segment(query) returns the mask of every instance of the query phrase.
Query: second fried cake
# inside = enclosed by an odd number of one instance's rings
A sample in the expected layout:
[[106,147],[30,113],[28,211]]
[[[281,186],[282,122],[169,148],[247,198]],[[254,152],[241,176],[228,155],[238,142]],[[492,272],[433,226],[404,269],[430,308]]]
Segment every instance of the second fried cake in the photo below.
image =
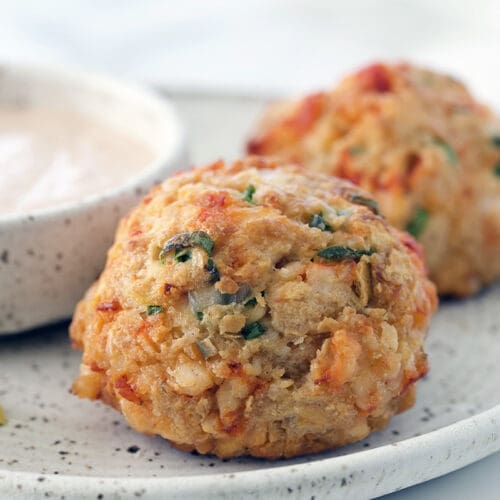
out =
[[500,126],[495,129],[494,118],[489,110],[474,99],[464,85],[449,76],[406,64],[388,65],[374,64],[348,77],[335,89],[277,105],[271,108],[248,144],[248,153],[273,155],[302,164],[309,169],[323,172],[348,179],[372,193],[388,220],[399,228],[406,229],[423,244],[430,274],[441,294],[469,295],[500,276]]

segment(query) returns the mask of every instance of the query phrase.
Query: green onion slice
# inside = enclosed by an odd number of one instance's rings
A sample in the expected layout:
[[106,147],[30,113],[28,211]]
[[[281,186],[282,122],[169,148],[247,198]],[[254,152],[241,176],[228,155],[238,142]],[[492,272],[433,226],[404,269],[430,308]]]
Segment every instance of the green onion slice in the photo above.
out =
[[202,231],[196,231],[192,232],[186,232],[175,235],[166,242],[159,255],[160,261],[163,261],[172,250],[178,251],[196,246],[203,248],[209,256],[212,256],[215,244],[214,242],[206,232]]
[[446,156],[449,162],[453,165],[457,164],[458,160],[458,156],[456,150],[448,143],[440,139],[437,139],[434,141],[436,145],[440,147]]
[[324,219],[322,213],[317,213],[319,214],[313,214],[310,219],[309,226],[313,228],[317,228],[323,231],[331,231],[331,227]]
[[372,249],[368,250],[359,250],[344,246],[330,246],[319,251],[318,256],[328,260],[359,260],[362,256],[367,255],[371,255],[376,252]]
[[253,201],[253,196],[256,190],[256,188],[252,185],[250,184],[245,190],[243,194],[243,199],[249,203],[252,203]]
[[215,263],[214,263],[213,259],[209,258],[205,267],[205,270],[208,272],[209,276],[209,282],[211,283],[215,283],[219,281],[220,279],[220,273]]
[[378,203],[374,200],[370,198],[364,197],[360,195],[359,195],[354,194],[349,197],[351,202],[355,203],[356,204],[363,205],[371,209],[375,214],[380,215],[380,211]]
[[418,238],[426,227],[429,218],[429,214],[427,210],[423,208],[418,208],[415,213],[413,217],[407,225],[406,228],[407,232],[416,238]]
[[251,340],[259,337],[265,333],[266,329],[265,327],[258,322],[254,322],[244,327],[241,332],[243,336],[246,340]]
[[148,305],[147,308],[147,314],[148,316],[160,314],[160,313],[164,312],[164,307],[160,305]]

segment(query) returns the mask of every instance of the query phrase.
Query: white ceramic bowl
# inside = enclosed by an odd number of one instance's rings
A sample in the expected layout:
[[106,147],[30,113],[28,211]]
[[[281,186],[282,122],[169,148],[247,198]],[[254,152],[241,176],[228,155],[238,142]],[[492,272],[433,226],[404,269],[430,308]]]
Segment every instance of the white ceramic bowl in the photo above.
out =
[[[137,175],[118,179],[113,189],[97,193],[70,203],[28,213],[0,214],[0,334],[13,333],[69,317],[76,303],[101,270],[118,221],[154,184],[160,182],[169,174],[186,166],[185,133],[176,113],[170,103],[148,91],[105,77],[58,68],[7,65],[0,67],[0,103],[21,101],[48,106],[57,104],[104,116],[138,137],[152,148],[156,156],[150,166]],[[2,174],[0,170],[0,194]]]

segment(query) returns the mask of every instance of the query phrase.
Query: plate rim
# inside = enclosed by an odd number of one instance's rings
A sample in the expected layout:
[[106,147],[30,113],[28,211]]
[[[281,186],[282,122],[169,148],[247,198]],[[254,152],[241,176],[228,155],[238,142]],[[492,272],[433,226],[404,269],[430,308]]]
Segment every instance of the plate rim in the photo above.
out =
[[[119,487],[126,488],[124,495],[147,486],[149,497],[195,499],[210,491],[211,498],[221,498],[229,493],[238,494],[238,498],[250,498],[265,485],[265,493],[271,490],[292,493],[307,481],[312,488],[322,488],[314,493],[317,499],[329,489],[342,487],[345,495],[366,494],[378,496],[422,483],[471,464],[500,450],[500,403],[484,411],[427,433],[373,448],[343,455],[315,460],[308,462],[246,471],[166,477],[92,476],[81,475],[47,474],[0,469],[0,479],[4,480],[5,488],[0,488],[0,492],[14,496],[20,493],[17,484],[23,484],[23,494],[44,492],[49,488],[53,494],[77,494],[82,498],[96,498],[97,494],[114,495]],[[416,471],[409,465],[419,462],[418,457],[428,454],[426,466],[419,474],[411,474]],[[360,471],[372,478],[377,471],[380,478],[374,487],[372,480],[354,480],[355,474]],[[453,458],[452,448],[461,453]],[[388,478],[388,466],[394,475]],[[353,479],[349,483],[347,477]]]

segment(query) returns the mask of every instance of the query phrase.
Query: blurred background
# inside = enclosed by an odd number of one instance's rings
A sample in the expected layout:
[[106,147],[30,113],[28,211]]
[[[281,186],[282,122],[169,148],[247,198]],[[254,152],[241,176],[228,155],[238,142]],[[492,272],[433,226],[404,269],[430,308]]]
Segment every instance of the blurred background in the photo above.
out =
[[475,94],[500,109],[500,94],[497,89],[500,78],[500,2],[496,0],[348,0],[226,0],[146,0],[136,1],[114,0],[2,0],[0,23],[0,60],[35,61],[46,63],[63,63],[107,72],[120,76],[164,86],[171,89],[220,91],[241,94],[261,94],[272,95],[305,91],[328,85],[348,71],[374,59],[406,59],[438,68],[465,79],[472,87]]

